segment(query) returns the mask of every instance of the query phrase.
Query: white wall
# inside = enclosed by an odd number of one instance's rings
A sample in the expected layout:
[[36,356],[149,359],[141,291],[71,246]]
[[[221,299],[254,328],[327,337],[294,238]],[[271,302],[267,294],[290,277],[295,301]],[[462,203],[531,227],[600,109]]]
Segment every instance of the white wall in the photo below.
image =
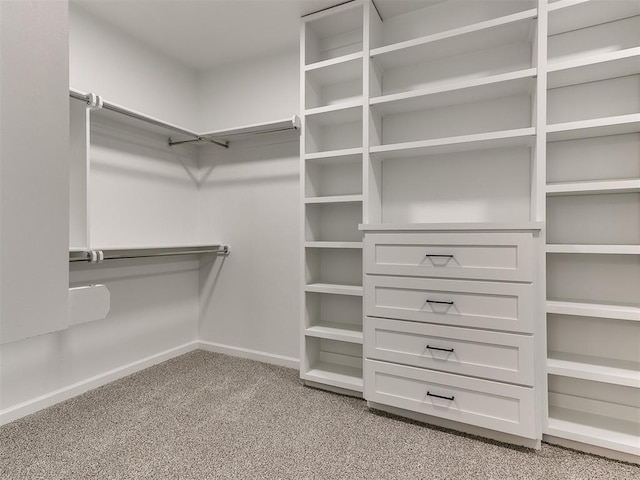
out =
[[197,76],[195,72],[158,53],[130,36],[101,21],[85,11],[75,2],[70,4],[70,86],[78,90],[95,93],[110,101],[189,129],[196,129],[198,110],[197,85]]
[[[220,267],[201,274],[201,312],[199,332],[201,340],[228,346],[232,349],[254,350],[268,355],[283,356],[293,360],[299,357],[299,136],[295,132],[253,138],[249,141],[232,143],[227,152],[211,147],[202,149],[200,162],[203,181],[200,191],[200,238],[216,238],[231,245],[232,252]],[[237,125],[256,123],[293,116],[299,111],[298,52],[284,53],[210,71],[202,79],[201,89],[203,125],[212,130]]]

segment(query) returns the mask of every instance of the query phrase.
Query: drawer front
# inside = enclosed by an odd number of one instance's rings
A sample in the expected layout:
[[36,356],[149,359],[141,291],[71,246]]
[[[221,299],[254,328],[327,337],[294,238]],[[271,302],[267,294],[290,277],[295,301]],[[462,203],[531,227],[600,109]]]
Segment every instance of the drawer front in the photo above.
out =
[[394,234],[366,234],[364,246],[365,272],[371,274],[417,276],[452,278],[498,280],[532,282],[533,278],[534,262],[532,233],[438,233]]
[[529,438],[536,438],[534,390],[532,388],[505,384],[412,367],[397,365],[366,359],[364,375],[365,398],[370,401],[494,430]]
[[533,336],[475,330],[471,329],[367,317],[365,321],[364,332],[365,357],[372,359],[381,360],[454,373],[482,377],[489,379],[533,386],[534,373],[533,356]]
[[432,323],[528,333],[533,333],[534,314],[533,284],[508,284],[489,282],[426,279],[422,278],[380,277],[366,274],[364,291],[365,299],[365,315],[369,316],[400,319]]

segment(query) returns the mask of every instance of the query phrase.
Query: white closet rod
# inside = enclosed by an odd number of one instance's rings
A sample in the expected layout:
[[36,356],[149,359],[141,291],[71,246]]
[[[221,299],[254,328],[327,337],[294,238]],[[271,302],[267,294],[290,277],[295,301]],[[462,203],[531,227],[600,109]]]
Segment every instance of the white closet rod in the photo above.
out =
[[224,244],[212,245],[186,247],[142,248],[112,249],[74,251],[69,253],[69,262],[80,262],[99,263],[104,260],[117,259],[126,259],[182,255],[205,254],[227,255],[231,252],[229,246]]
[[84,101],[89,105],[96,108],[103,108],[177,133],[192,137],[194,139],[174,141],[169,137],[168,142],[169,146],[198,142],[209,142],[225,148],[229,148],[229,142],[226,138],[231,137],[246,136],[292,130],[299,130],[300,126],[300,121],[298,117],[294,116],[290,119],[220,131],[204,133],[197,133],[126,108],[103,100],[100,96],[91,93],[86,94],[70,88],[70,97]]

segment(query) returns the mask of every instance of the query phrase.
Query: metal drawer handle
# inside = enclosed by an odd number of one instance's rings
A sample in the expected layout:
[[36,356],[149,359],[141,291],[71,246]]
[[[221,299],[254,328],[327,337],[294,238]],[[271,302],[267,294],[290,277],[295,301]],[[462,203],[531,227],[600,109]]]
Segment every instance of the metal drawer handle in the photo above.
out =
[[440,304],[453,305],[454,303],[454,301],[441,301],[431,300],[427,299],[426,302],[429,303]]
[[438,395],[436,394],[431,394],[428,390],[427,395],[428,396],[429,396],[447,400],[452,401],[453,401],[455,397],[453,396],[450,397]]
[[427,345],[426,348],[428,349],[441,351],[446,352],[450,352],[450,353],[454,352],[454,348],[449,349],[436,347],[433,347],[429,345]]
[[451,254],[425,254],[425,257],[435,257],[448,258],[452,258],[455,256]]

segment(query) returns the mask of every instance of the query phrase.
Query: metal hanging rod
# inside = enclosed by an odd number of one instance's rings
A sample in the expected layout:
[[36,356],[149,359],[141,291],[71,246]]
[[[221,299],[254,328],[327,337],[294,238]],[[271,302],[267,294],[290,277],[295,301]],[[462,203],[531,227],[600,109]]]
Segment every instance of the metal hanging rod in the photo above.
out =
[[90,106],[94,108],[101,108],[115,112],[186,136],[193,137],[192,139],[184,140],[173,140],[169,136],[167,145],[172,146],[189,143],[205,142],[214,144],[225,148],[229,148],[229,142],[228,137],[235,137],[269,133],[291,130],[300,130],[300,120],[296,115],[290,119],[221,131],[205,133],[198,133],[183,128],[106,101],[101,96],[90,93],[86,94],[70,88],[70,97],[84,101]]
[[229,246],[224,244],[212,245],[188,247],[145,248],[115,249],[73,251],[69,253],[69,262],[80,262],[99,263],[105,260],[118,259],[127,259],[170,256],[184,255],[205,254],[227,255],[231,252]]

